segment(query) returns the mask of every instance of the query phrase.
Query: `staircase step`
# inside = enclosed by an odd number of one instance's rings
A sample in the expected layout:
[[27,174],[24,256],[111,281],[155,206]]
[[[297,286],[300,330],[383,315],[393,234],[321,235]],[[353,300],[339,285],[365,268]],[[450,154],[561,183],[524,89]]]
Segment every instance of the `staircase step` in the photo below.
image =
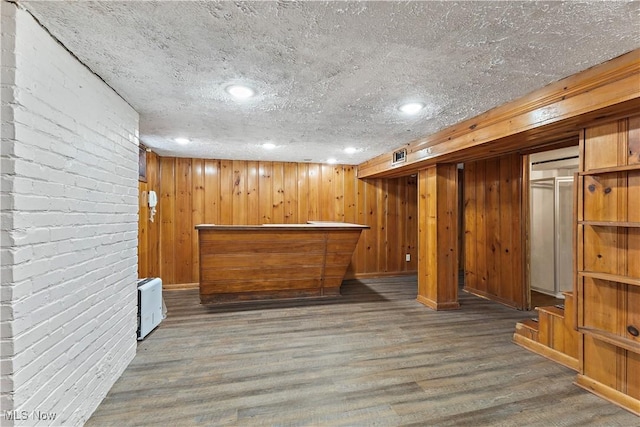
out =
[[537,332],[539,329],[539,325],[537,319],[526,319],[516,324],[516,331],[520,328],[524,328],[533,331]]
[[537,311],[545,313],[562,318],[564,318],[564,309],[556,307],[557,306],[545,306],[543,307],[536,307]]

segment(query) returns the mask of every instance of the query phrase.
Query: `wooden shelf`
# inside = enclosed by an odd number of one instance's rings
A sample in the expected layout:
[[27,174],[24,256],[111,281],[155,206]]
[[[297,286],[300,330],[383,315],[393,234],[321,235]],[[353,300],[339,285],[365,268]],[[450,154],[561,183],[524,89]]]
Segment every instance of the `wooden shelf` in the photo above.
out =
[[585,220],[583,221],[578,221],[578,224],[584,225],[597,226],[622,227],[633,228],[640,228],[640,222],[635,222],[613,221],[591,221]]
[[580,176],[601,174],[619,172],[638,170],[640,171],[640,164],[632,164],[634,165],[629,165],[612,167],[593,169],[580,172],[579,173]]
[[640,279],[631,277],[618,275],[614,274],[597,272],[583,271],[579,271],[578,275],[582,277],[587,277],[604,280],[627,284],[636,286],[640,286]]
[[590,335],[600,340],[635,353],[640,353],[640,342],[635,341],[631,339],[605,331],[599,329],[581,326],[578,329],[578,331],[584,334]]

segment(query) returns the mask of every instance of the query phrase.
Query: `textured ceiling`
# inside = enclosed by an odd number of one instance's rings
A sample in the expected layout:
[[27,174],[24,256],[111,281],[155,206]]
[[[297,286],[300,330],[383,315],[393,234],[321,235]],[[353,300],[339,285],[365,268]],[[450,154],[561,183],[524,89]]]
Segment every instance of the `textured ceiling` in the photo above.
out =
[[[340,163],[357,164],[521,96],[540,87],[640,47],[640,6],[638,2],[177,2],[59,2],[19,1],[63,44],[112,87],[139,112],[141,141],[162,155],[210,158],[323,162],[334,156]],[[223,89],[232,82],[252,86],[258,94],[245,102],[234,101]],[[427,107],[414,117],[402,113],[396,108],[405,101],[422,101]],[[173,138],[187,136],[193,142],[179,146]],[[269,140],[278,146],[269,152],[260,146]],[[342,150],[349,145],[359,149],[354,155]]]

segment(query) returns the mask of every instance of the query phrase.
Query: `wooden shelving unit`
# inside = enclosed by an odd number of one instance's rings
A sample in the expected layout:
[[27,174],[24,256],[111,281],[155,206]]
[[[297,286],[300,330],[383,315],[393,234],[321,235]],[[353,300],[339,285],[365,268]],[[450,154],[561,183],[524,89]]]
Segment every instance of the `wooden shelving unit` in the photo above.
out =
[[580,172],[578,177],[576,251],[576,280],[577,326],[580,336],[578,385],[627,409],[640,416],[640,338],[637,333],[640,328],[640,115],[584,129],[580,144],[581,156]]
[[626,222],[618,221],[620,222],[612,221],[579,221],[578,224],[581,225],[598,226],[617,227],[640,228],[640,222]]

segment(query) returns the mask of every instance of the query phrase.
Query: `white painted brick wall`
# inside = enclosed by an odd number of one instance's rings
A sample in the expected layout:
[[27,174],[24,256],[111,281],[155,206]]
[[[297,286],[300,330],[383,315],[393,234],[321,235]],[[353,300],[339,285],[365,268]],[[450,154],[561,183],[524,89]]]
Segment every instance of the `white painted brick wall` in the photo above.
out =
[[[1,89],[2,93],[2,289],[0,293],[2,346],[0,361],[2,391],[0,425],[83,425],[135,355],[136,341],[137,218],[138,204],[137,160],[138,156],[138,114],[122,99],[56,42],[29,14],[13,4],[2,1],[2,21]],[[33,416],[33,411],[57,414],[54,420],[40,421]],[[21,420],[9,421],[4,415],[6,410],[15,412]]]

